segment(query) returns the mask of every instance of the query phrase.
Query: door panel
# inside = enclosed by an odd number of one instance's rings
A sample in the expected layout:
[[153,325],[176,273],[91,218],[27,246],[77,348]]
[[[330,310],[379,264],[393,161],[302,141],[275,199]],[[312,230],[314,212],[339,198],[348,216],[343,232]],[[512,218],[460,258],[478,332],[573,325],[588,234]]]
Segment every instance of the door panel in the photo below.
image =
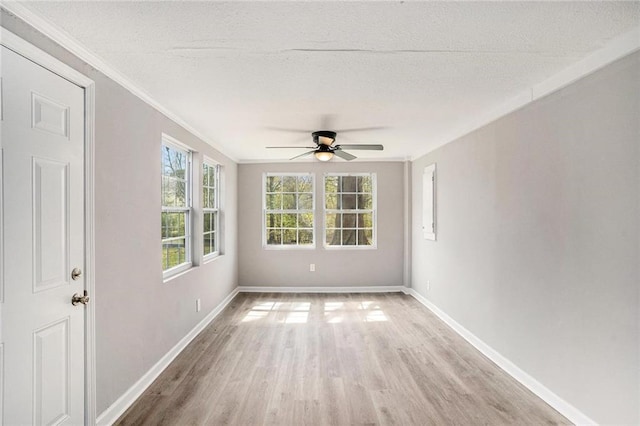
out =
[[32,185],[33,201],[34,259],[34,292],[41,291],[69,283],[69,264],[68,235],[69,211],[68,198],[69,184],[68,180],[69,164],[61,163],[34,157],[32,166],[33,172]]
[[83,89],[2,46],[1,56],[2,96],[1,146],[2,152],[2,227],[4,282],[4,298],[0,307],[1,325],[0,341],[4,348],[4,388],[2,417],[5,425],[24,424],[82,424],[84,420],[84,305],[71,305],[71,298],[74,293],[82,294],[85,286],[83,275],[71,280],[71,269],[84,269],[84,95]]
[[32,127],[37,129],[57,135],[68,137],[69,108],[65,105],[59,104],[36,93],[32,93]]
[[69,416],[69,385],[68,381],[70,376],[69,349],[69,319],[66,318],[53,324],[44,327],[34,332],[34,384],[32,398],[34,402],[34,414],[35,424],[59,424],[65,421]]

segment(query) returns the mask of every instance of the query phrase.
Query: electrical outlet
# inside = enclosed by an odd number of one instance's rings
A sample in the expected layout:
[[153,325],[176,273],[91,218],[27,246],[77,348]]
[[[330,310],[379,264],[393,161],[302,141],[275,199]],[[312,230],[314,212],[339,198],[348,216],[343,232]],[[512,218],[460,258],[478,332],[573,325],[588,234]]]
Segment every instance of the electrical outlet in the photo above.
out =
[[431,288],[430,280],[427,280],[427,290],[429,291]]
[[201,308],[201,299],[199,298],[197,299],[196,300],[196,312],[200,312]]
[[313,263],[311,263],[309,267],[309,271],[311,272],[315,272],[315,266],[317,266]]

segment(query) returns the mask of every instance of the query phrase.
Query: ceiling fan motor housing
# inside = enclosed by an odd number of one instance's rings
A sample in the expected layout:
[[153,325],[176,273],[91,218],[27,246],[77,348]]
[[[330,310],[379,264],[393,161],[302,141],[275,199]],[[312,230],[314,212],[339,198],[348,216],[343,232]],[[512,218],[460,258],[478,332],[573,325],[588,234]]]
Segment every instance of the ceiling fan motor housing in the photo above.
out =
[[323,130],[321,131],[312,132],[313,142],[320,146],[325,145],[323,146],[328,146],[332,145],[336,138],[336,132]]

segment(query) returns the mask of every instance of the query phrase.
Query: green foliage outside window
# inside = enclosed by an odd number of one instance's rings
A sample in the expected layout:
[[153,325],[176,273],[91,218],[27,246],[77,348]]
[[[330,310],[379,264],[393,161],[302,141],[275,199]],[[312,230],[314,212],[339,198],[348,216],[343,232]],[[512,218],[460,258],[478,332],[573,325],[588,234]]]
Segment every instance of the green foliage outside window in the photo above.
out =
[[313,178],[311,174],[299,175],[276,175],[268,174],[265,180],[265,236],[266,244],[271,246],[284,245],[294,245],[299,246],[310,245],[314,244],[313,226],[314,222],[313,201]]
[[209,164],[205,162],[203,165],[203,180],[202,184],[203,192],[202,196],[203,214],[203,253],[205,256],[219,251],[218,245],[219,243],[218,232],[219,208],[218,202],[219,166]]
[[164,271],[189,261],[187,247],[189,236],[189,205],[188,190],[189,186],[188,165],[188,153],[166,145],[162,145],[162,169],[161,198],[162,202],[161,225],[162,251],[162,265]]
[[374,222],[373,218],[374,210],[373,200],[374,190],[374,181],[372,175],[326,175],[325,180],[325,241],[328,246],[370,246],[374,244]]

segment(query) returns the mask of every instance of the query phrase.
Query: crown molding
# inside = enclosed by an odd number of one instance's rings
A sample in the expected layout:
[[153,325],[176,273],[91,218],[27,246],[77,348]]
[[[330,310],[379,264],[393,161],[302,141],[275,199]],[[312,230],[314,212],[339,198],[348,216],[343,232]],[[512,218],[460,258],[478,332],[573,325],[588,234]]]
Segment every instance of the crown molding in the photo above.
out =
[[110,64],[81,43],[46,19],[34,12],[23,4],[16,1],[0,1],[0,8],[17,17],[86,63],[123,87],[140,99],[195,136],[238,164],[238,159],[233,156],[221,145],[214,141],[192,126],[179,116],[165,107],[144,90]]
[[449,133],[434,144],[430,144],[429,148],[411,156],[412,162],[434,151],[439,148],[491,123],[502,117],[523,107],[543,97],[560,90],[569,85],[622,58],[640,50],[640,25],[632,30],[614,38],[603,47],[595,51],[581,60],[571,65],[550,77],[530,87],[485,113],[480,115]]
[[[572,65],[539,83],[526,89],[519,94],[454,130],[427,149],[409,157],[412,162],[447,144],[462,137],[510,113],[515,111],[540,98],[557,91],[578,80],[640,49],[640,25],[632,30],[613,39],[607,45]],[[114,81],[167,117],[235,162],[241,164],[281,162],[270,160],[240,160],[229,153],[227,149],[187,123],[184,119],[166,108],[140,87],[82,44],[47,20],[31,10],[23,4],[15,1],[0,0],[0,8],[14,15]],[[402,161],[406,159],[390,159],[368,160],[363,161]]]

